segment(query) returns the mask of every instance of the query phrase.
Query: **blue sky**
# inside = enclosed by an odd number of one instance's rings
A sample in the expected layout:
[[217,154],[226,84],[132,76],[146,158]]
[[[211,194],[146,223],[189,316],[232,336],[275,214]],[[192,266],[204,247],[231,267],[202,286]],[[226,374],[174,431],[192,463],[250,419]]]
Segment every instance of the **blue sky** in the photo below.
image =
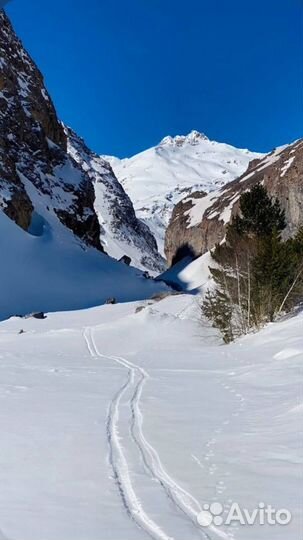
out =
[[86,139],[87,143],[97,152],[117,155],[121,157],[131,155],[157,143],[166,134],[184,134],[193,129],[201,130],[211,138],[254,150],[266,151],[303,135],[303,67],[303,0],[153,0],[53,0],[49,3],[38,0],[11,0],[6,9],[19,35],[42,71],[60,117]]

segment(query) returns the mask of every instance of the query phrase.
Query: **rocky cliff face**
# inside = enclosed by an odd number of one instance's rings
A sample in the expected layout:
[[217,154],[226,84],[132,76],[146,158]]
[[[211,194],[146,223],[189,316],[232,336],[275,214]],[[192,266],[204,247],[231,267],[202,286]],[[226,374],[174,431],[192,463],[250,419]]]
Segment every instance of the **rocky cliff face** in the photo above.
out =
[[170,265],[178,253],[185,249],[190,250],[196,255],[201,255],[210,249],[224,238],[226,226],[230,219],[239,209],[239,199],[242,193],[261,181],[272,196],[278,198],[286,213],[287,227],[284,234],[288,237],[295,233],[299,226],[303,224],[303,139],[289,145],[276,149],[270,154],[261,159],[256,159],[251,162],[246,172],[237,179],[229,183],[219,190],[208,195],[204,193],[196,193],[182,200],[176,207],[166,233],[165,250],[168,261]]
[[94,209],[94,191],[90,181],[81,171],[74,160],[67,154],[67,138],[62,125],[58,120],[54,107],[43,82],[43,77],[15,34],[6,15],[1,10],[0,15],[0,169],[1,176],[0,187],[0,206],[6,214],[25,230],[30,230],[34,212],[36,216],[35,200],[44,201],[50,212],[55,213],[59,219],[63,223],[85,242],[101,250],[99,224]]
[[156,241],[149,229],[144,223],[137,219],[132,202],[115,176],[109,163],[89,149],[83,140],[76,135],[71,129],[65,128],[68,143],[67,148],[68,153],[81,169],[90,179],[94,188],[95,196],[94,207],[100,226],[100,236],[101,242],[108,254],[117,259],[123,258],[126,253],[131,259],[131,264],[141,269],[156,273],[162,272],[165,267],[165,260],[158,252]]
[[0,209],[19,226],[30,233],[38,234],[38,224],[42,212],[44,220],[48,221],[47,213],[54,215],[84,243],[119,258],[125,254],[132,258],[132,264],[137,265],[141,268],[157,272],[163,269],[164,261],[158,253],[156,242],[148,228],[137,219],[131,201],[116,178],[109,164],[88,149],[83,141],[71,130],[67,128],[58,120],[54,106],[44,84],[42,75],[23,47],[4,12],[0,10]]

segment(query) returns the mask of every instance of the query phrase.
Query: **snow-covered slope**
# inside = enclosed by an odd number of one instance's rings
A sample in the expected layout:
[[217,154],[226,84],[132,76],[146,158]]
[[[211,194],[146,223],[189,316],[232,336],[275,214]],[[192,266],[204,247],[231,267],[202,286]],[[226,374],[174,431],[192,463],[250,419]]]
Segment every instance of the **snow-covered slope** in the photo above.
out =
[[0,251],[2,255],[2,262],[0,268],[0,320],[16,314],[24,315],[33,311],[50,311],[78,309],[104,303],[110,297],[115,297],[119,302],[149,297],[158,291],[164,289],[164,285],[145,278],[140,271],[122,264],[91,247],[86,246],[65,227],[52,212],[39,205],[39,194],[34,200],[38,213],[31,233],[24,231],[0,211]]
[[131,265],[142,270],[146,270],[151,274],[159,274],[165,267],[165,262],[158,251],[156,242],[148,227],[141,221],[136,216],[132,202],[115,176],[109,163],[90,150],[82,139],[77,136],[71,129],[65,128],[68,142],[67,149],[68,153],[76,162],[84,173],[91,179],[95,192],[94,206],[100,226],[100,242],[107,254],[119,260],[124,254],[131,258]]
[[213,267],[215,263],[211,258],[210,251],[195,259],[189,257],[185,257],[156,278],[160,281],[162,280],[166,283],[170,285],[175,289],[179,291],[185,291],[193,293],[197,293],[198,292],[203,294],[211,286],[212,280],[209,268],[211,266]]
[[[200,311],[195,298],[181,295],[169,298],[157,303],[145,302],[102,307],[80,312],[51,314],[43,321],[13,319],[0,324],[0,420],[1,442],[0,538],[4,540],[91,540],[278,540],[300,540],[302,528],[302,404],[303,313],[291,319],[270,325],[256,335],[248,336],[229,346],[223,346],[213,330],[201,323]],[[221,522],[203,528],[199,524],[202,505],[214,503],[221,505],[223,522],[233,502],[251,514],[262,502],[278,510],[284,508],[293,514],[288,525],[247,525],[236,522],[229,526]]]
[[114,157],[105,156],[110,163],[117,177],[129,195],[134,205],[138,217],[147,224],[156,238],[160,253],[164,254],[164,242],[165,230],[169,222],[175,204],[187,195],[197,190],[212,191],[241,175],[247,168],[250,161],[261,155],[246,150],[238,149],[229,145],[212,141],[197,131],[193,131],[188,136],[165,137],[160,144],[128,159],[120,160]]

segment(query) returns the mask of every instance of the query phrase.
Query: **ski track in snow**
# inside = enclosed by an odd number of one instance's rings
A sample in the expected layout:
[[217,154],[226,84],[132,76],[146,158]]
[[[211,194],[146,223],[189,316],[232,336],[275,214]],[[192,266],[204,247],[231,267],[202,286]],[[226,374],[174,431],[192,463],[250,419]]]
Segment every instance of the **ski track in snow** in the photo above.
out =
[[93,358],[97,357],[110,359],[127,368],[128,372],[127,380],[123,384],[113,398],[109,407],[107,422],[107,433],[109,448],[109,459],[123,504],[128,514],[134,521],[138,525],[152,538],[156,540],[173,540],[173,538],[169,537],[145,512],[135,492],[131,481],[129,467],[120,441],[118,425],[119,417],[119,408],[121,400],[126,391],[134,382],[134,371],[125,363],[117,358],[103,355],[98,351],[93,338],[92,329],[89,328],[84,330],[84,336],[89,352]]
[[[104,358],[115,362],[126,369],[128,373],[126,380],[115,395],[110,403],[107,421],[107,433],[109,448],[109,459],[123,504],[130,518],[154,540],[176,540],[170,536],[156,523],[146,513],[133,487],[130,470],[121,441],[118,424],[120,416],[119,412],[121,401],[127,391],[131,389],[131,397],[127,402],[130,412],[131,419],[130,434],[130,441],[137,447],[146,471],[154,482],[160,485],[166,496],[178,512],[194,526],[194,532],[206,540],[212,539],[198,524],[197,517],[202,510],[200,503],[174,480],[166,471],[156,450],[147,440],[143,432],[143,417],[140,407],[140,401],[144,386],[149,377],[148,373],[142,368],[121,357],[103,355],[97,348],[93,334],[93,328],[89,327],[84,329],[83,335],[90,355],[94,358]],[[216,537],[227,538],[225,534],[213,527],[209,527]]]

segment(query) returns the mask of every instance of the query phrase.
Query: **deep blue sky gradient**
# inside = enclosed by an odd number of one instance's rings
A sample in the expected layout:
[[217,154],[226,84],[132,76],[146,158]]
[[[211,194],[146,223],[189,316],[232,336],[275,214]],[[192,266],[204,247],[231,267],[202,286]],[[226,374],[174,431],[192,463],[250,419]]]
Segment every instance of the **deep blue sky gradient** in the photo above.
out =
[[11,0],[6,9],[19,35],[44,74],[49,89],[61,118],[78,132],[94,150],[100,153],[114,154],[122,157],[131,155],[157,143],[166,134],[184,134],[194,128],[204,132],[211,138],[254,150],[265,151],[303,136],[303,0],[53,0],[46,2],[39,0]]

